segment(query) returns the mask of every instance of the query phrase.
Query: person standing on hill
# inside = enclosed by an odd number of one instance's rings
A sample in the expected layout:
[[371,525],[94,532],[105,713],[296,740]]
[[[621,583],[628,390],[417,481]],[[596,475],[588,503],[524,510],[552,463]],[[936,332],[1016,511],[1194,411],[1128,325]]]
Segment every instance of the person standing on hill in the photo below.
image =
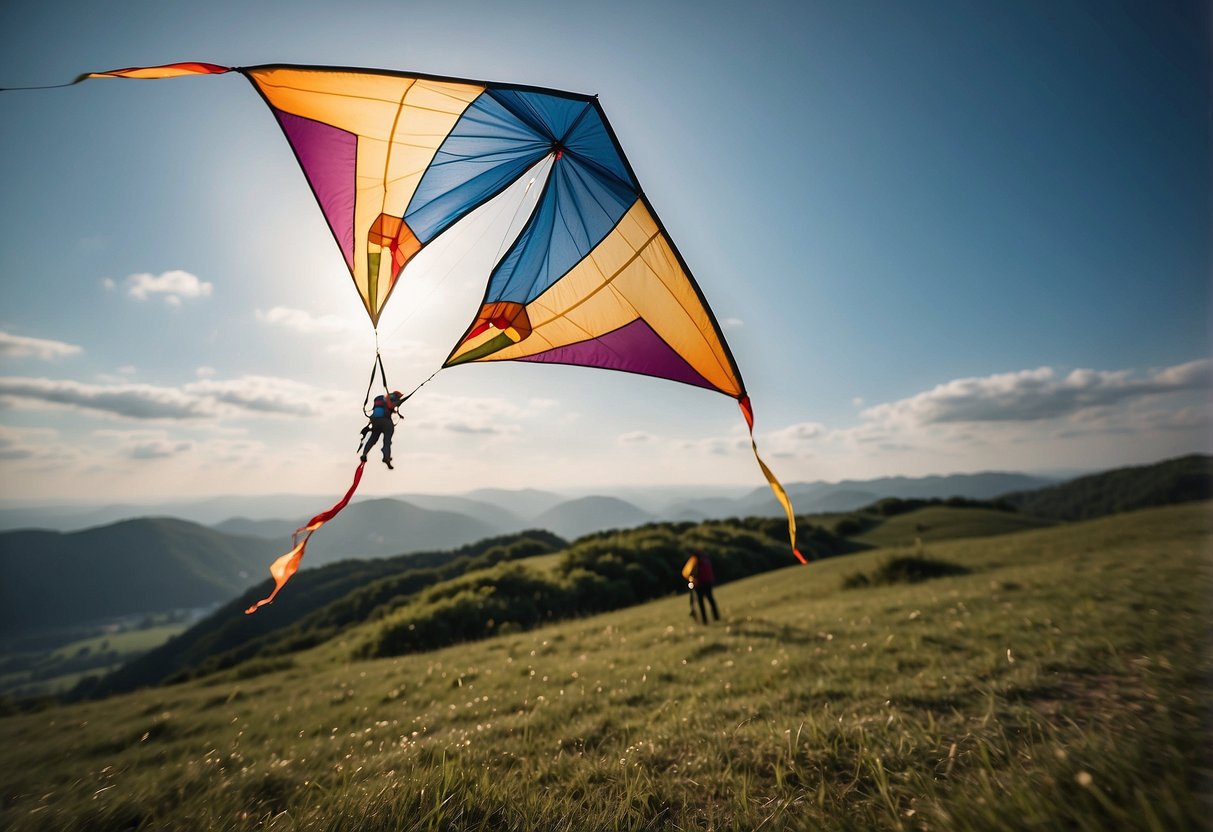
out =
[[[719,621],[720,617],[713,593],[713,587],[715,582],[714,569],[710,558],[706,553],[697,552],[688,563],[684,571],[689,570],[688,581],[697,600],[701,619],[704,624],[708,623],[705,601],[710,605],[712,611],[713,619]],[[694,607],[692,606],[692,617],[694,617]]]

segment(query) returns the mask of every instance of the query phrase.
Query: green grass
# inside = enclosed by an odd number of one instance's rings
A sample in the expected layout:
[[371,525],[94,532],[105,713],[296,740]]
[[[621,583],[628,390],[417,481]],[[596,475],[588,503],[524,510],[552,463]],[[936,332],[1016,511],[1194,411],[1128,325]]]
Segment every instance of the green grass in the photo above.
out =
[[186,623],[177,623],[148,627],[92,637],[67,644],[53,651],[53,655],[60,659],[67,659],[84,651],[100,652],[111,650],[124,655],[141,653],[160,645],[190,626]]
[[724,621],[707,627],[692,624],[684,597],[425,654],[370,661],[350,658],[373,633],[373,623],[275,665],[243,666],[198,682],[0,718],[0,826],[7,829],[542,830],[686,829],[901,830],[1173,830],[1209,828],[1211,580],[1209,506],[1202,503],[1005,536],[927,544],[926,555],[970,568],[968,575],[843,591],[844,575],[875,570],[892,553],[880,550],[772,572],[716,589]]
[[187,629],[188,623],[178,622],[91,636],[75,640],[43,653],[31,653],[21,657],[28,669],[0,674],[0,694],[18,694],[24,697],[53,695],[67,691],[83,678],[116,669],[124,663],[162,644]]
[[954,508],[943,506],[932,506],[909,513],[888,518],[872,529],[854,537],[856,541],[878,547],[910,547],[920,540],[924,543],[965,538],[994,536],[1051,526],[1051,521],[1012,512],[981,508]]

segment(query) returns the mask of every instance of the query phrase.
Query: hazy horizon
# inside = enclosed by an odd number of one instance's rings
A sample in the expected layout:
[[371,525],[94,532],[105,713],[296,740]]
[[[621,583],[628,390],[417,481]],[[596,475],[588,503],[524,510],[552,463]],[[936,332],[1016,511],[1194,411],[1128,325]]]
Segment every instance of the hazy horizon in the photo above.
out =
[[[708,497],[715,495],[743,496],[750,494],[769,494],[766,483],[738,484],[717,483],[601,484],[555,488],[522,486],[517,488],[476,487],[458,491],[428,491],[415,489],[372,495],[355,494],[352,502],[381,499],[396,499],[406,501],[411,497],[466,498],[488,491],[497,491],[509,494],[536,493],[574,499],[590,496],[616,496],[627,493],[659,495],[663,493],[692,494]],[[228,492],[177,497],[158,497],[150,495],[119,500],[106,500],[94,497],[62,498],[16,498],[0,497],[0,509],[71,507],[99,508],[124,506],[147,507],[197,504],[209,501],[249,499],[265,500],[282,499],[313,499],[320,503],[341,495],[326,492],[304,491],[280,491],[252,494]],[[1128,466],[1116,466],[1105,468],[1037,470],[984,470],[916,475],[890,474],[864,478],[850,477],[828,480],[801,480],[784,482],[785,487],[810,486],[835,486],[845,483],[865,483],[893,479],[920,480],[955,477],[974,477],[986,475],[1024,476],[1046,480],[1063,481]],[[1143,464],[1147,465],[1175,458],[1168,457]],[[772,510],[776,512],[778,504],[772,499]]]

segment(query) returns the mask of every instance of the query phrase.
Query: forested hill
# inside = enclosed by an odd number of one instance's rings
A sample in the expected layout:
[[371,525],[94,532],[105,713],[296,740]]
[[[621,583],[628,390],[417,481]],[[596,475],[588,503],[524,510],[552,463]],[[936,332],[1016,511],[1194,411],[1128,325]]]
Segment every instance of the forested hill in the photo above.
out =
[[1190,455],[1150,465],[1121,468],[1079,478],[1036,490],[1006,495],[1000,499],[1024,514],[1055,520],[1084,520],[1144,508],[1183,503],[1213,498],[1213,455]]
[[0,532],[0,633],[131,614],[208,606],[231,598],[266,570],[266,564],[279,554],[279,543],[258,538],[225,535],[196,524],[169,518],[148,518],[72,533],[35,530]]
[[318,643],[351,624],[363,621],[382,605],[468,570],[482,569],[497,563],[553,552],[567,545],[563,539],[544,531],[529,531],[484,540],[452,551],[425,552],[380,559],[344,561],[298,572],[274,602],[247,616],[244,611],[271,591],[274,582],[268,580],[256,584],[180,635],[107,676],[99,683],[86,684],[85,691],[95,694],[122,691],[159,683],[169,678],[200,675],[245,661],[255,656],[289,652]]

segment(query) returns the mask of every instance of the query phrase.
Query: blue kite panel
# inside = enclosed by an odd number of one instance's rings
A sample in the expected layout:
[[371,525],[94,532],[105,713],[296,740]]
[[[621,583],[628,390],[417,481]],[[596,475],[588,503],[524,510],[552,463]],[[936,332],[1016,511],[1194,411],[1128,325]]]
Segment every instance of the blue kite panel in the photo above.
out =
[[486,300],[490,302],[502,300],[527,304],[561,278],[607,236],[638,197],[636,192],[628,183],[613,176],[602,176],[600,165],[590,164],[571,152],[566,152],[554,165],[542,197],[529,223],[491,276]]
[[588,101],[541,93],[511,90],[491,89],[487,93],[537,133],[547,136],[553,142],[564,141],[573,126],[586,110],[592,108]]
[[523,122],[490,95],[482,94],[465,112],[439,149],[418,185],[405,216],[407,223],[422,243],[427,243],[471,210],[502,191],[551,150],[552,139]]
[[599,168],[599,175],[611,174],[621,180],[634,190],[638,188],[616,146],[609,134],[598,110],[594,108],[579,122],[565,140],[565,145],[569,151]]

